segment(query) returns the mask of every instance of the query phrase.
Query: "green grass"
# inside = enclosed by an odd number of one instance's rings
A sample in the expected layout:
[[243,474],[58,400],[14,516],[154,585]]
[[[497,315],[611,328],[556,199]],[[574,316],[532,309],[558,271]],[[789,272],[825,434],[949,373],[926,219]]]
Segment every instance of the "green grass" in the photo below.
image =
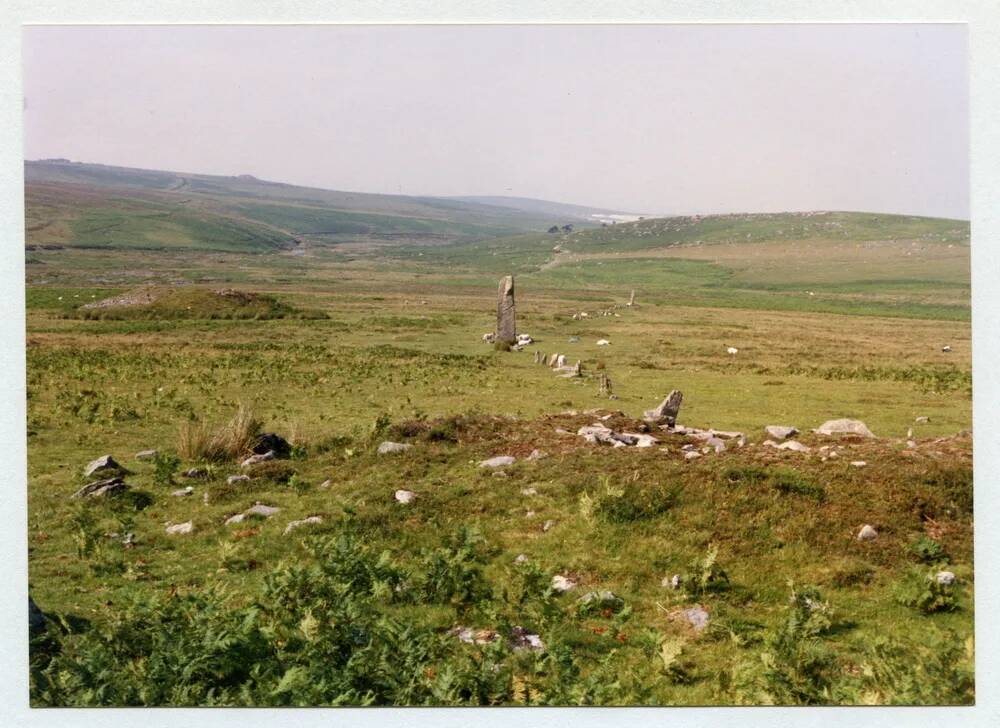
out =
[[[892,274],[895,257],[875,248],[856,255],[886,286],[826,271],[815,248],[801,255],[799,276],[814,277],[808,302],[780,268],[764,281],[753,254],[787,255],[786,242],[733,246],[724,258],[673,258],[643,249],[637,258],[583,258],[544,268],[552,250],[535,251],[526,239],[513,259],[491,255],[502,242],[407,249],[391,260],[369,250],[298,256],[195,251],[38,250],[27,274],[28,533],[30,593],[60,624],[32,643],[34,705],[549,704],[754,704],[971,703],[974,591],[971,439],[953,435],[971,426],[971,333],[954,263],[935,277],[931,258]],[[612,407],[614,427],[629,429],[672,388],[684,391],[681,424],[742,430],[755,445],[685,461],[679,435],[644,450],[591,447],[571,433],[595,417],[562,413]],[[291,460],[256,468],[251,482],[227,485],[240,459],[180,459],[182,428],[221,427],[242,405],[293,444]],[[518,328],[537,339],[525,352],[498,352],[480,340],[495,322],[495,271],[512,261],[526,268],[516,283]],[[178,279],[199,285],[170,286],[169,309],[133,320],[88,320],[74,315],[75,307],[149,283],[163,286]],[[87,461],[110,452],[131,471],[132,495],[104,502],[71,501]],[[838,416],[863,419],[880,440],[839,443],[839,457],[827,459],[810,429]],[[212,291],[232,287],[255,293],[261,316],[240,320],[216,309]],[[760,446],[765,424],[795,424],[813,453],[799,454]],[[562,379],[532,362],[534,350],[583,361],[584,378]],[[926,596],[922,576],[943,558],[959,579],[953,593]],[[512,652],[505,643],[515,625],[537,632],[548,648],[540,653]],[[500,632],[496,645],[467,645],[449,633],[455,625]],[[224,520],[258,501],[281,508],[277,515],[225,527]],[[610,590],[623,601],[612,610],[580,608],[576,600],[590,590]],[[676,614],[698,604],[710,612],[710,628],[697,635]],[[506,477],[495,477],[477,461],[500,453],[518,456]],[[580,586],[563,597],[546,590],[554,573],[571,576]],[[374,450],[384,438],[413,444],[405,454],[379,457]],[[597,371],[610,376],[617,400],[598,397]],[[639,305],[599,316],[635,288]],[[317,515],[324,521],[283,535],[288,522]],[[194,533],[168,537],[164,526],[189,520]],[[874,543],[855,540],[865,522],[880,531]],[[401,487],[419,494],[407,507],[392,497]],[[158,448],[157,462],[133,460],[134,452]],[[675,573],[685,576],[683,590],[660,586]],[[180,477],[190,466],[208,470],[204,480]],[[295,318],[292,311],[321,311],[327,318]],[[936,241],[947,261],[958,250]],[[191,497],[170,495],[189,484]],[[536,448],[549,457],[524,460]]]

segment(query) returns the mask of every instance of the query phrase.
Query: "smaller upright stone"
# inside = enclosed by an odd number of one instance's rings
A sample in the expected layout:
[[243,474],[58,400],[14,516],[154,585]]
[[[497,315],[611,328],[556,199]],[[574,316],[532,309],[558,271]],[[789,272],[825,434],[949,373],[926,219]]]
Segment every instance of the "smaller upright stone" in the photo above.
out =
[[671,427],[675,425],[676,421],[683,398],[682,392],[678,390],[672,390],[659,406],[652,410],[646,411],[644,418],[648,421],[655,423],[664,423]]
[[635,291],[633,288],[630,293],[629,302],[628,300],[627,306],[630,307],[634,306],[635,296]]

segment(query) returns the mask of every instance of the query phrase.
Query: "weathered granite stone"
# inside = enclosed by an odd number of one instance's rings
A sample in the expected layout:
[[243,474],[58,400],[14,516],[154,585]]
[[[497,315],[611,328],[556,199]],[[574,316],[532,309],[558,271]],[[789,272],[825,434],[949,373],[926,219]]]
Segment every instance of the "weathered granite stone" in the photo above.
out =
[[497,326],[496,335],[497,341],[510,343],[514,343],[517,339],[515,317],[514,282],[513,276],[506,276],[499,281],[497,307]]

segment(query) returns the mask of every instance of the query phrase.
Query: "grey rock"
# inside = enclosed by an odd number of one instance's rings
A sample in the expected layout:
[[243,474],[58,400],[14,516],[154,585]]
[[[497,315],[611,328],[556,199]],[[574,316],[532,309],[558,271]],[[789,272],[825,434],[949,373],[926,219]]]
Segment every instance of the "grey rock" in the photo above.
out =
[[830,420],[822,424],[816,431],[818,434],[827,435],[839,435],[843,434],[856,435],[870,438],[874,438],[875,436],[864,423],[858,420],[848,419],[844,419]]
[[479,463],[479,467],[495,468],[513,465],[517,460],[511,456],[495,456],[495,457],[484,460]]
[[100,497],[112,495],[126,491],[129,487],[122,478],[116,477],[95,481],[84,486],[74,493],[70,498],[96,497]]
[[328,479],[324,481],[317,487],[320,489],[325,490],[329,488],[332,484],[332,480]]
[[242,468],[246,468],[256,464],[276,459],[276,455],[274,451],[266,451],[268,452],[253,455],[242,461],[241,466]]
[[715,437],[710,437],[706,442],[707,446],[713,448],[716,453],[723,453],[726,449],[726,443],[721,438]]
[[929,423],[929,417],[925,416],[919,416],[915,418],[915,423],[918,424],[925,424]]
[[851,461],[850,464],[851,466],[859,468],[864,467],[867,465],[866,461],[859,460],[857,461]]
[[303,526],[313,524],[318,524],[323,522],[322,516],[314,515],[306,518],[289,522],[284,530],[283,535],[286,535],[292,531]]
[[204,468],[200,468],[194,467],[182,472],[182,477],[193,478],[204,478],[208,476],[208,471]]
[[550,519],[545,521],[542,528],[543,532],[547,532],[553,528],[556,524],[556,521]]
[[193,493],[193,487],[189,486],[185,488],[173,491],[171,495],[175,497],[182,497],[191,496]]
[[238,474],[234,475],[230,475],[227,479],[227,484],[232,485],[237,483],[246,482],[250,482],[250,476],[243,474]]
[[166,533],[169,535],[180,535],[192,533],[194,529],[192,520],[188,522],[166,526]]
[[789,450],[797,452],[806,453],[810,452],[811,448],[795,440],[789,440],[775,446],[777,449],[784,450]]
[[857,541],[870,541],[874,540],[878,537],[878,533],[871,525],[865,524],[860,530],[857,536]]
[[782,440],[799,434],[798,429],[792,426],[778,425],[767,425],[764,429],[768,437],[773,438],[776,440]]
[[497,341],[513,343],[517,338],[516,332],[514,286],[514,279],[511,274],[501,279],[498,287],[496,337]]
[[514,563],[519,565],[527,563],[529,560],[526,554],[521,553],[515,558]]
[[644,412],[644,418],[648,421],[655,423],[664,423],[671,427],[675,424],[683,398],[683,394],[678,390],[673,390],[668,395],[655,409]]
[[158,450],[152,449],[144,450],[136,453],[135,458],[137,460],[155,460],[159,454]]
[[581,338],[577,336],[573,336],[568,339],[568,343],[579,343]]
[[694,451],[686,452],[684,456],[686,460],[693,460],[701,457],[701,453]]
[[230,517],[225,521],[225,525],[233,525],[241,523],[245,520],[247,514],[243,513],[239,513]]
[[542,459],[548,457],[547,453],[545,453],[537,449],[534,449],[525,460],[534,461]]
[[90,462],[84,470],[84,475],[88,477],[99,471],[106,470],[110,470],[121,471],[122,469],[119,463],[117,463],[111,455],[104,455]]
[[406,443],[399,443],[388,441],[384,441],[377,447],[377,454],[381,455],[402,453],[410,449],[413,445]]
[[537,489],[533,487],[528,487],[521,490],[521,494],[525,496],[532,496],[537,494]]
[[253,515],[261,516],[267,518],[271,517],[280,511],[280,508],[266,505],[259,502],[257,502],[243,513],[248,516]]

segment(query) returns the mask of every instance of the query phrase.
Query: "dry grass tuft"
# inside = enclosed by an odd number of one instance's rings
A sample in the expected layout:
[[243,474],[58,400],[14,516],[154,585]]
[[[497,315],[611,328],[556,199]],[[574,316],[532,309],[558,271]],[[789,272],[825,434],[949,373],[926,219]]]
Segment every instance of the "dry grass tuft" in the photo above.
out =
[[234,460],[249,454],[263,423],[255,417],[253,411],[248,407],[241,405],[231,420],[213,432],[202,422],[185,422],[180,429],[178,441],[178,452],[184,459],[214,461],[218,462]]

